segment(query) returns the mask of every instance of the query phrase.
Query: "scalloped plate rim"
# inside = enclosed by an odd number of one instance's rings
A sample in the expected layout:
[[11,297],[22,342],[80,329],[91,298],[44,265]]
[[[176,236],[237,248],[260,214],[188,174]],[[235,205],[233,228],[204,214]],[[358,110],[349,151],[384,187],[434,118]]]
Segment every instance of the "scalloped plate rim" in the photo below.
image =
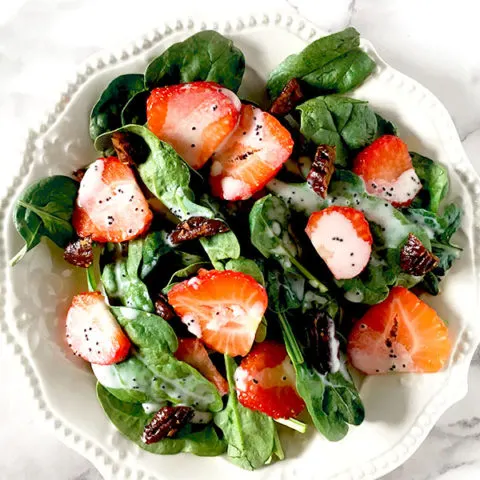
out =
[[[21,337],[6,317],[12,313],[9,309],[9,272],[6,248],[6,222],[4,222],[0,239],[0,272],[8,274],[1,275],[0,294],[0,334],[15,358],[19,359],[30,385],[30,391],[38,411],[43,414],[46,422],[61,441],[92,462],[105,478],[132,478],[135,472],[140,479],[146,474],[152,479],[152,474],[121,461],[116,462],[104,447],[90,438],[85,433],[73,428],[68,421],[50,408],[41,387],[42,379],[36,371],[34,360],[26,354]],[[118,57],[118,64],[149,50],[169,36],[184,31],[192,32],[208,28],[226,33],[264,26],[283,29],[306,41],[329,33],[298,14],[282,11],[272,13],[261,12],[237,17],[233,20],[213,21],[194,20],[188,17],[164,25],[164,33],[160,34],[158,28],[120,50],[123,54]],[[433,405],[438,404],[427,417],[428,423],[415,438],[415,443],[398,455],[388,458],[391,451],[362,464],[358,475],[349,470],[340,472],[332,477],[345,479],[368,478],[375,479],[391,471],[403,463],[416,451],[442,414],[452,405],[460,400],[466,395],[468,388],[467,376],[472,357],[480,341],[480,329],[474,328],[467,351],[463,352],[464,360],[456,366],[456,378],[449,374],[444,386],[444,395],[426,405],[419,418]],[[7,219],[13,206],[13,201],[35,161],[28,155],[32,143],[47,133],[62,117],[70,99],[81,93],[81,87],[87,80],[108,66],[110,59],[114,58],[112,65],[117,63],[116,55],[110,50],[105,50],[92,55],[76,69],[76,80],[68,83],[60,96],[60,100],[50,109],[46,119],[37,130],[29,129],[23,159],[6,192],[0,203],[0,219]],[[362,46],[370,51],[392,75],[402,77],[425,93],[446,118],[449,130],[453,130],[453,140],[462,154],[460,157],[463,177],[468,176],[467,187],[472,195],[480,196],[480,179],[466,156],[453,123],[445,107],[434,94],[414,80],[391,67],[379,56],[370,42],[362,37]],[[480,219],[478,214],[473,226],[476,239],[480,239]],[[302,35],[306,27],[310,28],[310,34],[306,39]],[[375,474],[363,473],[373,466]],[[407,438],[408,432],[398,443]]]

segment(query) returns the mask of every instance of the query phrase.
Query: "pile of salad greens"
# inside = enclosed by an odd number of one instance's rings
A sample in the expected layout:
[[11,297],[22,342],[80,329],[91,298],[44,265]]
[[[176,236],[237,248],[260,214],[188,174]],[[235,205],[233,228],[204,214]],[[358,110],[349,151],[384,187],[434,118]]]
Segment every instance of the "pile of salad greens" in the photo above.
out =
[[[282,121],[295,139],[294,154],[260,198],[227,203],[210,197],[208,183],[187,165],[174,149],[146,128],[146,101],[153,88],[200,80],[213,81],[237,93],[245,70],[245,56],[228,39],[213,31],[203,31],[173,45],[148,65],[144,74],[120,74],[105,89],[91,112],[89,132],[100,155],[116,155],[111,136],[114,132],[129,133],[143,154],[135,169],[152,198],[162,203],[147,234],[123,244],[106,243],[96,250],[95,264],[87,269],[90,289],[104,288],[112,312],[135,347],[129,358],[117,364],[93,367],[98,379],[97,398],[114,426],[139,447],[156,454],[187,452],[208,457],[225,453],[238,466],[252,471],[284,456],[274,419],[239,404],[233,379],[238,360],[213,354],[212,358],[229,382],[228,398],[223,399],[213,384],[187,363],[176,359],[177,337],[186,334],[182,324],[169,323],[154,312],[158,293],[167,293],[172,286],[196,274],[200,268],[241,271],[253,277],[268,290],[269,307],[256,335],[256,342],[266,338],[283,339],[296,373],[296,386],[315,427],[327,440],[338,441],[346,435],[350,425],[361,425],[365,414],[361,399],[347,369],[344,354],[340,355],[341,367],[333,373],[326,362],[315,362],[309,357],[305,335],[312,315],[324,314],[334,321],[343,352],[354,309],[357,313],[384,300],[393,286],[416,286],[436,296],[442,280],[462,250],[450,242],[461,221],[461,209],[454,204],[442,205],[450,187],[447,172],[440,163],[411,151],[414,168],[424,188],[409,208],[397,208],[366,192],[364,181],[350,170],[355,154],[384,134],[397,134],[396,126],[376,113],[368,102],[346,96],[375,70],[375,62],[359,47],[359,34],[353,27],[315,41],[299,53],[288,57],[270,73],[266,88],[273,101],[292,78],[300,79],[305,87],[305,100]],[[371,258],[364,272],[350,280],[335,280],[309,242],[302,227],[310,214],[331,205],[350,206],[363,210],[374,237]],[[53,175],[30,186],[19,196],[14,213],[15,224],[26,245],[11,262],[16,263],[44,237],[64,249],[76,236],[71,220],[79,185],[74,178]],[[141,440],[143,430],[154,414],[145,405],[168,405],[190,405],[200,412],[208,412],[203,423],[188,423],[176,436],[148,445]],[[223,220],[231,231],[175,246],[167,238],[175,224],[194,215]],[[336,147],[336,167],[325,199],[317,195],[305,181],[316,145],[324,144]],[[420,278],[403,272],[399,263],[400,252],[411,232],[440,259],[437,268]],[[113,388],[103,379],[113,377],[123,388]],[[289,426],[302,430],[302,422],[292,421]],[[94,278],[99,267],[102,278]]]

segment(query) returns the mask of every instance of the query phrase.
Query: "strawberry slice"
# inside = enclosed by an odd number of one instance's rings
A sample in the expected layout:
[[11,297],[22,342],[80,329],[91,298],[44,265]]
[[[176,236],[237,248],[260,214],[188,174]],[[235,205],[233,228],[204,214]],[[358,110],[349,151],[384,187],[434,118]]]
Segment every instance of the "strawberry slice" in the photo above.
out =
[[91,236],[93,241],[102,242],[122,242],[130,240],[144,233],[149,227],[153,217],[147,202],[137,183],[131,168],[121,162],[115,157],[97,159],[87,170],[81,181],[75,208],[72,219],[72,223],[77,233],[81,237]]
[[221,395],[226,395],[229,390],[228,384],[224,377],[219,372],[210,358],[206,349],[200,340],[192,338],[181,338],[179,341],[179,345],[177,350],[175,353],[176,358],[189,364],[201,373],[206,378],[216,386]]
[[221,148],[212,157],[213,162],[210,173],[210,182],[213,195],[231,201],[248,199],[256,192],[262,189],[276,174],[291,155],[293,147],[293,141],[290,134],[275,117],[251,105],[242,105],[240,120],[237,129]]
[[223,271],[200,269],[197,276],[176,285],[168,292],[168,300],[190,332],[199,338],[208,346],[216,351],[234,356],[239,355],[245,356],[250,350],[254,340],[257,328],[267,307],[268,300],[265,289],[250,276],[242,273],[227,270]]
[[284,345],[271,341],[265,341],[255,345],[251,351],[242,361],[235,373],[235,381],[238,399],[242,405],[253,410],[258,410],[274,418],[290,418],[299,415],[305,407],[303,399],[298,395],[295,385],[296,381],[295,372]]
[[353,172],[363,178],[368,192],[389,202],[396,207],[407,207],[411,203],[423,186],[414,169],[407,145],[398,136],[384,135],[376,140],[358,154],[354,161]]
[[437,372],[447,363],[451,350],[451,344],[446,326],[433,309],[404,287],[394,287],[385,301],[371,307],[363,317],[355,325],[350,334],[347,349],[352,364],[358,369],[367,374],[382,374],[390,372]]
[[371,253],[371,246],[373,241],[368,222],[362,213],[350,207],[332,206],[314,213],[310,217],[305,230],[313,245],[336,279],[350,279],[360,274],[368,263]]
[[231,133],[237,125],[241,104],[237,96],[232,92],[215,83],[198,81],[200,82],[187,83],[154,89],[147,101],[147,124],[149,129],[162,140],[171,144],[180,156],[194,169],[199,169],[204,165],[214,152]]
[[76,295],[73,299],[67,315],[66,324],[66,335],[68,343],[74,353],[90,363],[102,365],[108,365],[120,362],[126,358],[130,349],[130,341],[121,328],[105,302],[103,295],[99,292],[89,292]]

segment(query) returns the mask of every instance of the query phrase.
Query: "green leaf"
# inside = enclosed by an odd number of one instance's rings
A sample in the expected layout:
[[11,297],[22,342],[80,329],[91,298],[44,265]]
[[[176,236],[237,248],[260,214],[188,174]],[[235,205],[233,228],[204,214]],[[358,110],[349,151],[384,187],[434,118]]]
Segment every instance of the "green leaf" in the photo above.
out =
[[143,239],[137,239],[138,242],[142,242],[142,258],[139,276],[143,280],[151,273],[158,263],[161,257],[162,257],[173,250],[172,246],[168,241],[166,232],[162,231],[151,232]]
[[147,100],[150,95],[150,91],[145,90],[139,92],[132,96],[124,106],[121,112],[121,125],[123,126],[133,124],[143,125],[147,123],[146,106]]
[[419,193],[414,201],[413,206],[425,209],[437,213],[442,201],[448,193],[449,185],[448,173],[445,167],[434,161],[415,152],[411,152],[412,162],[415,170],[422,183],[423,188]]
[[16,229],[25,241],[26,244],[11,262],[12,266],[22,259],[24,254],[36,246],[40,241],[42,237],[47,237],[62,249],[73,239],[75,233],[71,221],[73,211],[78,190],[78,183],[69,177],[63,176],[53,176],[41,180],[31,185],[25,189],[17,200],[13,213],[13,218]]
[[233,259],[228,262],[225,266],[225,270],[231,270],[249,275],[254,278],[257,282],[263,286],[265,286],[265,282],[264,277],[262,271],[258,265],[255,261],[244,257],[240,257],[237,259]]
[[378,127],[377,117],[367,102],[335,95],[324,97],[319,97],[309,100],[297,107],[301,114],[300,132],[308,139],[318,145],[323,144],[331,145],[336,147],[336,163],[340,165],[346,165],[350,152],[358,150],[367,146],[376,138]]
[[242,52],[234,46],[232,41],[214,31],[207,30],[195,34],[183,41],[172,45],[161,55],[153,60],[148,66],[145,73],[145,84],[148,89],[167,85],[197,81],[210,81],[215,82],[235,92],[240,87],[245,67],[245,59]]
[[326,291],[327,289],[322,283],[303,266],[297,258],[298,252],[298,248],[289,231],[289,224],[290,214],[288,208],[283,200],[273,195],[268,195],[256,201],[250,212],[249,218],[251,239],[252,244],[256,247],[265,258],[272,258],[281,264],[284,269],[288,270],[294,267],[306,278],[315,284],[320,291]]
[[123,402],[113,395],[99,383],[97,383],[97,397],[108,418],[123,435],[135,443],[141,448],[151,453],[164,455],[185,452],[201,456],[214,456],[221,455],[226,449],[226,443],[219,438],[213,426],[207,426],[200,431],[192,432],[189,425],[180,430],[174,438],[165,438],[153,444],[147,445],[141,439],[144,428],[151,420],[151,416],[146,414],[141,405]]
[[300,53],[288,57],[271,73],[267,83],[267,87],[269,94],[272,99],[276,98],[290,79],[295,78],[302,80],[318,93],[341,93],[349,91],[362,83],[375,68],[375,63],[366,53],[359,48],[360,40],[359,33],[351,27],[342,31],[319,39],[311,43]]
[[272,418],[258,411],[251,410],[243,406],[238,402],[234,382],[234,372],[237,367],[233,359],[225,355],[227,378],[230,389],[228,403],[224,410],[214,415],[214,422],[222,431],[227,444],[227,453],[232,463],[247,470],[253,470],[266,464],[273,453],[275,446],[275,426]]
[[203,262],[194,263],[186,266],[174,272],[170,278],[166,286],[162,289],[162,293],[167,294],[175,284],[197,273],[200,268],[206,268],[209,264],[209,262],[205,262],[201,261]]
[[376,113],[377,123],[377,129],[376,138],[378,138],[384,135],[393,135],[398,136],[398,130],[396,125],[392,122],[383,118],[383,117]]
[[100,135],[106,132],[116,129],[122,125],[121,118],[122,109],[133,96],[144,90],[144,78],[143,74],[128,74],[121,75],[112,80],[103,92],[92,110],[90,117],[90,124],[89,128],[90,136],[94,141]]
[[[139,173],[147,188],[175,215],[181,220],[185,220],[192,216],[201,216],[213,219],[217,214],[208,207],[195,202],[194,194],[190,186],[190,170],[188,166],[169,144],[162,141],[146,128],[138,125],[130,125],[118,129],[119,132],[128,132],[142,138],[148,148],[148,155],[145,161],[138,166]],[[199,239],[213,264],[223,259],[236,258],[240,255],[240,246],[234,233],[230,231],[225,233],[218,234],[212,237]],[[109,133],[98,138],[96,142],[96,149],[105,150],[111,143],[111,131]]]

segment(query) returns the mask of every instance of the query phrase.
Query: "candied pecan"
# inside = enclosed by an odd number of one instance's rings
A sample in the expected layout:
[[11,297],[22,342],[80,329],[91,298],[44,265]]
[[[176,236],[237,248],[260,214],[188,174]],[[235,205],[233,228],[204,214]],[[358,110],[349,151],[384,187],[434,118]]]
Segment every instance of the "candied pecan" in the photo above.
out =
[[166,296],[158,292],[155,302],[155,310],[156,314],[163,318],[163,319],[167,321],[171,321],[177,317],[177,316],[173,308],[169,303]]
[[80,238],[70,243],[65,247],[64,252],[64,259],[71,264],[77,266],[84,268],[88,268],[93,262],[93,255],[92,240],[90,236],[85,238]]
[[173,244],[178,244],[190,240],[202,237],[209,237],[221,233],[228,232],[230,229],[223,221],[199,216],[194,216],[184,221],[180,222],[170,234],[169,236],[170,240]]
[[73,173],[74,178],[79,182],[81,182],[85,174],[87,169],[85,168],[82,168],[75,170]]
[[116,153],[119,160],[123,163],[130,165],[134,165],[133,157],[135,149],[131,143],[128,134],[119,132],[114,132],[111,137],[112,145]]
[[334,162],[335,164],[336,154],[335,147],[327,145],[319,145],[316,151],[313,163],[309,173],[307,177],[307,181],[310,186],[317,194],[323,198],[326,198],[329,184],[335,169]]
[[194,411],[191,407],[181,406],[167,406],[160,409],[155,415],[149,424],[145,426],[142,437],[142,441],[147,444],[155,443],[166,437],[174,437],[182,427],[192,419]]
[[432,270],[438,265],[439,259],[435,255],[425,248],[425,247],[417,237],[410,233],[407,240],[400,253],[400,266],[402,270],[409,274],[416,276],[422,276]]
[[303,100],[304,96],[299,81],[295,78],[293,78],[287,82],[287,83],[278,97],[274,101],[270,108],[269,113],[276,115],[283,116],[289,113]]
[[325,311],[319,311],[309,316],[306,331],[306,338],[305,353],[309,364],[316,368],[319,373],[323,374],[336,371],[337,369],[339,350],[339,342],[335,334],[335,325],[333,320]]

